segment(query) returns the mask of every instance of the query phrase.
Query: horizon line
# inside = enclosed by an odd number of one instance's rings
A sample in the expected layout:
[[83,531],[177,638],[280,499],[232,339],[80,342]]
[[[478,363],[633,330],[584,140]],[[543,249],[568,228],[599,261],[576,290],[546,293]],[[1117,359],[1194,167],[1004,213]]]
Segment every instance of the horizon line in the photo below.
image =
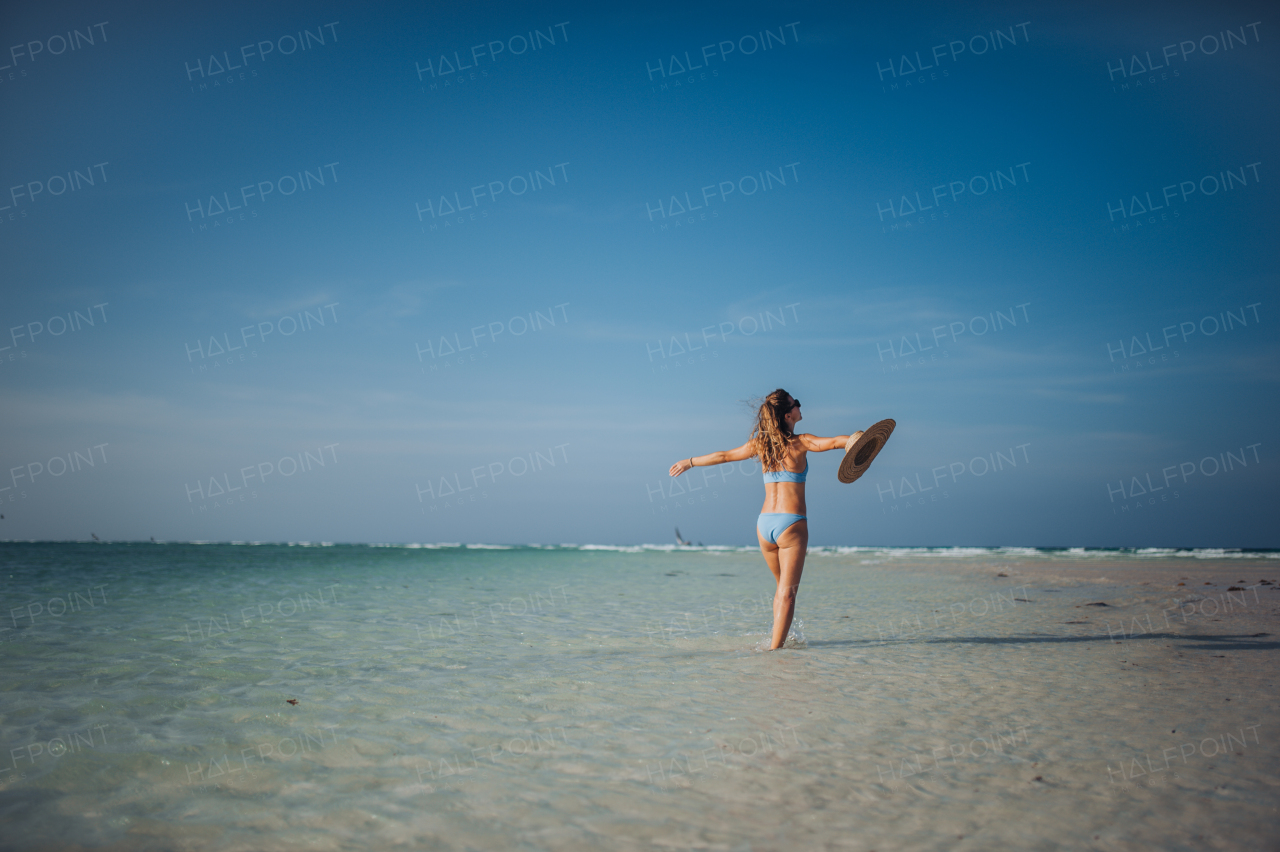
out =
[[[0,539],[2,544],[95,544],[268,546],[309,547],[403,547],[415,549],[503,549],[526,548],[551,549],[640,549],[666,551],[697,551],[716,550],[757,551],[757,545],[712,544],[705,545],[641,543],[635,544],[601,543],[565,543],[413,542],[326,541],[175,540],[138,539]],[[939,545],[846,545],[809,545],[809,551],[838,549],[849,551],[915,550],[1058,551],[1069,553],[1107,552],[1162,553],[1280,553],[1280,548],[1225,546],[1216,545],[1182,546],[999,545],[949,544]]]

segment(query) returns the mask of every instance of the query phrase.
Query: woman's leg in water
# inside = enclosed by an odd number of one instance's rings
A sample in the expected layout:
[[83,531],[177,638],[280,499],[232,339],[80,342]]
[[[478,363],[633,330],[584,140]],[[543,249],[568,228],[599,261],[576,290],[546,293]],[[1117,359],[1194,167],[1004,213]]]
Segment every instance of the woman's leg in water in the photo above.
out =
[[[773,609],[774,615],[771,650],[780,648],[786,640],[793,619],[795,601],[807,551],[808,532],[807,520],[801,520],[787,528],[777,539],[775,558],[778,568],[774,572],[778,580]],[[770,561],[767,553],[765,561]]]
[[761,551],[766,563],[774,576],[776,582],[780,582],[779,548],[778,545],[770,543],[759,531],[757,527],[757,535]]

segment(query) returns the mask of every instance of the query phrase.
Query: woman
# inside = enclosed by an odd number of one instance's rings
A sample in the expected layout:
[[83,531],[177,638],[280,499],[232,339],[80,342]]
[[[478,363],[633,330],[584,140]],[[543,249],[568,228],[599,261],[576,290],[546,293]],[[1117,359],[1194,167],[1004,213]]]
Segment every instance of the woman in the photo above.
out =
[[770,650],[777,649],[785,642],[793,619],[795,599],[807,550],[808,535],[804,484],[808,473],[807,453],[843,449],[850,436],[826,438],[794,433],[795,426],[802,419],[800,403],[782,388],[766,396],[758,410],[756,423],[748,442],[738,448],[683,460],[671,466],[670,476],[677,476],[695,466],[706,466],[758,457],[762,467],[766,495],[757,524],[757,534],[762,553],[777,582],[773,611],[774,617]]

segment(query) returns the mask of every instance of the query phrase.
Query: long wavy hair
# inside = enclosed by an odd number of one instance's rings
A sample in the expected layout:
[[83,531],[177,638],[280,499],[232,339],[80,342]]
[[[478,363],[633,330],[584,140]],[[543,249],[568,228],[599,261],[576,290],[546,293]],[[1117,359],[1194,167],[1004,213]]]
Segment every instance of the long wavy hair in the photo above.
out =
[[795,437],[785,422],[784,417],[794,406],[794,398],[784,389],[779,388],[764,397],[758,408],[756,422],[751,434],[751,439],[755,444],[763,470],[768,471],[781,470],[790,444]]

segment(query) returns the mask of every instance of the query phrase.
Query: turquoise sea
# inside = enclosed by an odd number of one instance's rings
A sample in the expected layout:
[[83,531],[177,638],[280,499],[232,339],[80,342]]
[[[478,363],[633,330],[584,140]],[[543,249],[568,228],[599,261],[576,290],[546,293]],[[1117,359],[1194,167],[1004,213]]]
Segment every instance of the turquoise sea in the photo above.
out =
[[728,849],[1262,849],[1280,837],[1277,672],[1280,554],[1273,551],[1121,551],[1014,548],[815,548],[808,556],[788,648],[765,653],[773,580],[755,549],[673,547],[0,542],[2,689],[0,693],[0,847],[11,849]]

